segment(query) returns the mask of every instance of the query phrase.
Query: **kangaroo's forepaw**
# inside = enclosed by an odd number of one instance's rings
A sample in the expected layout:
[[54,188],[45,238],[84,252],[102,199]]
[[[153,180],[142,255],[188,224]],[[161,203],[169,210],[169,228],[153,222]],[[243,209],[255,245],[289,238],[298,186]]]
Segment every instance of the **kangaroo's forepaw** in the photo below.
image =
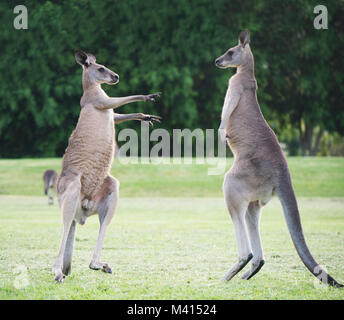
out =
[[163,117],[152,115],[143,115],[143,121],[147,121],[149,124],[149,125],[153,127],[154,123],[153,122],[155,121],[159,123],[161,122],[162,118]]
[[112,269],[110,267],[107,263],[103,263],[99,262],[100,263],[92,262],[91,262],[89,266],[91,268],[89,269],[96,270],[100,270],[100,268],[103,272],[108,273],[112,273]]
[[160,97],[161,93],[162,92],[157,92],[159,93],[150,94],[145,96],[145,101],[148,101],[155,102],[158,97]]
[[241,279],[248,280],[253,277],[253,276],[259,272],[263,265],[264,265],[265,261],[263,259],[252,263],[250,270],[245,273],[242,277]]

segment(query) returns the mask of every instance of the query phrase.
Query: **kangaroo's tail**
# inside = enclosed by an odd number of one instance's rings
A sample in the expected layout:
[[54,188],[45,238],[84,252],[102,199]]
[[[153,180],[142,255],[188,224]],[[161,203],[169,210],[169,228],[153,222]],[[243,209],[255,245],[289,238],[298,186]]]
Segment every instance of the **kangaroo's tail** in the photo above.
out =
[[344,287],[342,284],[340,284],[325,271],[315,260],[310,252],[306,243],[301,224],[300,216],[296,199],[292,185],[289,170],[288,172],[282,176],[276,188],[276,192],[281,202],[283,209],[286,222],[293,242],[298,254],[303,262],[310,272],[322,282],[331,286],[338,287]]

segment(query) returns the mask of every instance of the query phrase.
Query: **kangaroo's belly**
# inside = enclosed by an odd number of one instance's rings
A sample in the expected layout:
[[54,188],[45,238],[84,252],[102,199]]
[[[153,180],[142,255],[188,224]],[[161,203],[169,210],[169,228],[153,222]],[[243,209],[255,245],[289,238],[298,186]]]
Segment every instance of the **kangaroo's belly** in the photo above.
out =
[[110,172],[111,167],[113,159],[114,149],[114,141],[102,141],[100,140],[97,142],[101,144],[101,148],[95,148],[88,154],[88,158],[83,161],[80,167],[81,179],[81,191],[86,198],[91,199],[98,191],[106,178]]
[[114,152],[114,131],[113,114],[109,114],[109,118],[103,115],[101,117],[93,115],[88,115],[93,117],[81,119],[81,114],[77,127],[73,132],[69,140],[69,144],[66,150],[63,161],[63,168],[71,167],[80,174],[81,184],[81,192],[84,198],[91,199],[97,193],[110,171],[113,160]]

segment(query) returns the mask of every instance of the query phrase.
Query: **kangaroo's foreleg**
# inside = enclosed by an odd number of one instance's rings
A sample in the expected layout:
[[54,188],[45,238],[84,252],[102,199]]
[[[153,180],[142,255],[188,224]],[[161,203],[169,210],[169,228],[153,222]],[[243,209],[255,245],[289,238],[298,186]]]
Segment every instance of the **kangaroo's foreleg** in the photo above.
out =
[[241,278],[247,280],[254,276],[257,272],[258,273],[264,264],[265,263],[263,253],[260,234],[259,227],[260,218],[261,214],[261,207],[258,200],[250,203],[247,210],[245,218],[246,219],[246,223],[249,233],[252,251],[253,253],[253,258],[251,264],[251,268]]
[[155,102],[155,100],[159,97],[161,93],[153,93],[155,94],[143,95],[136,95],[124,97],[108,97],[102,101],[100,109],[114,109],[126,104],[134,102],[143,101],[150,101]]
[[[53,267],[53,271],[55,275],[55,279],[57,282],[61,282],[65,279],[65,275],[61,269],[68,270],[64,263],[65,252],[67,243],[68,243],[68,250],[72,249],[70,242],[68,238],[70,238],[71,227],[76,213],[80,204],[80,193],[81,185],[79,175],[69,179],[68,184],[65,189],[62,195],[60,195],[60,203],[62,215],[62,237],[59,252]],[[67,252],[66,257],[71,257],[71,253]],[[72,236],[73,234],[72,240],[74,240],[74,230]]]
[[111,176],[108,176],[105,180],[101,189],[98,193],[93,200],[96,204],[99,217],[100,224],[100,228],[98,237],[92,260],[89,266],[92,269],[97,270],[101,269],[105,272],[112,273],[112,271],[108,264],[100,261],[100,256],[106,230],[115,212],[117,206],[119,195],[119,181]]
[[149,122],[150,125],[153,125],[153,121],[160,122],[162,118],[159,116],[143,114],[143,113],[126,114],[122,114],[114,113],[114,120],[115,124],[121,123],[127,121],[136,120],[141,121],[145,121]]
[[220,137],[222,142],[226,142],[226,127],[229,118],[237,106],[241,96],[242,90],[241,86],[240,87],[232,89],[228,88],[225,98],[224,104],[223,106],[221,118],[221,122],[218,130],[219,130]]
[[232,219],[234,226],[236,237],[238,252],[238,261],[227,273],[222,280],[228,281],[232,279],[236,274],[242,270],[253,257],[250,247],[248,237],[246,232],[245,223],[245,214],[248,206],[247,202],[237,190],[236,185],[236,181],[228,175],[226,175],[223,188],[225,197],[226,204]]

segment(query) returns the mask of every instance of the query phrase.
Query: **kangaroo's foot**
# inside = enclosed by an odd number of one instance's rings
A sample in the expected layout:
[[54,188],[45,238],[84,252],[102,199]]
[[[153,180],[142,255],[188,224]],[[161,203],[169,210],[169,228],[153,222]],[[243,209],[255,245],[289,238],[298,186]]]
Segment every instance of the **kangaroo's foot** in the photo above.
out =
[[62,273],[66,276],[70,274],[71,272],[71,263],[69,264],[68,265],[63,267]]
[[112,269],[110,267],[107,263],[97,262],[92,261],[89,266],[90,269],[95,270],[100,270],[100,268],[103,272],[108,273],[112,273]]
[[235,275],[243,269],[252,258],[253,256],[251,252],[248,256],[239,259],[239,260],[227,273],[223,278],[222,280],[224,281],[228,281],[232,279]]
[[263,260],[254,261],[252,262],[250,270],[249,270],[243,275],[241,279],[248,280],[253,277],[253,276],[259,272],[263,265],[264,265],[265,261],[262,259]]
[[54,279],[57,283],[62,283],[64,281],[65,277],[65,275],[63,274],[61,269],[53,269],[53,272],[55,276]]

